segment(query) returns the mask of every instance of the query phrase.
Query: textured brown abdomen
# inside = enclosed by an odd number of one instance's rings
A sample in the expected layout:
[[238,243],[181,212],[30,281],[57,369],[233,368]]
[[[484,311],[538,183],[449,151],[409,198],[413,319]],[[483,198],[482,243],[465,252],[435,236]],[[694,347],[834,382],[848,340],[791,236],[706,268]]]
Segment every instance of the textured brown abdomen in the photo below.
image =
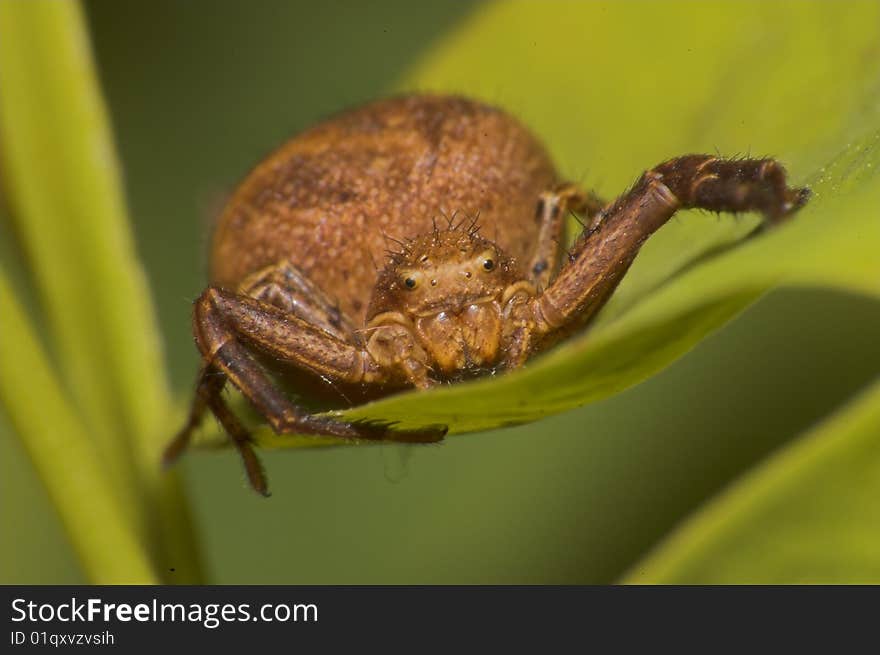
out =
[[287,258],[333,298],[357,323],[361,323],[378,273],[393,242],[382,236],[402,240],[430,232],[435,218],[443,226],[443,216],[479,214],[481,233],[519,260],[527,262],[539,234],[535,211],[539,194],[557,184],[555,168],[541,145],[521,124],[500,110],[457,97],[409,96],[380,101],[330,119],[295,137],[257,166],[239,186],[221,214],[213,239],[211,258],[211,283],[232,289],[249,273]]

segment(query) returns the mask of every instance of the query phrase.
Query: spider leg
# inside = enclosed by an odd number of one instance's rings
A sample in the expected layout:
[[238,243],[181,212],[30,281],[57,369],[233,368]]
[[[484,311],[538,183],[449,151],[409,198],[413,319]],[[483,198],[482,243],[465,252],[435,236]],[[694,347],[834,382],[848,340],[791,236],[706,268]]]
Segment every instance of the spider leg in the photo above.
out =
[[277,434],[294,433],[325,435],[357,440],[362,439],[418,443],[439,441],[445,433],[445,428],[433,425],[420,430],[394,430],[384,424],[347,422],[313,415],[293,403],[271,380],[248,350],[252,348],[302,369],[343,382],[358,383],[365,381],[383,382],[384,372],[375,366],[369,354],[357,345],[340,340],[323,330],[264,302],[210,286],[196,302],[194,314],[194,331],[197,343],[204,357],[228,378],[267,420]]
[[566,220],[570,211],[586,217],[585,229],[592,230],[601,209],[606,204],[591,192],[585,192],[573,184],[566,183],[540,195],[536,209],[536,217],[540,224],[540,229],[537,246],[528,268],[528,274],[531,282],[539,289],[545,288],[561,266]]
[[266,419],[276,432],[330,435],[343,438],[422,443],[441,441],[446,431],[445,426],[428,426],[419,430],[395,430],[390,422],[345,422],[312,415],[290,401],[273,383],[252,355],[252,348],[333,381],[382,383],[387,374],[364,348],[361,336],[348,319],[328,297],[289,262],[282,262],[253,274],[244,280],[236,293],[211,287],[195,303],[194,332],[204,360],[187,422],[165,449],[162,461],[168,467],[184,452],[207,409],[215,415],[239,452],[252,487],[261,494],[268,495],[266,477],[252,446],[251,437],[220,395],[227,380],[232,382]]
[[724,159],[708,155],[689,155],[670,160],[645,173],[631,190],[600,212],[597,229],[593,233],[585,232],[570,254],[570,260],[543,294],[531,302],[537,334],[561,333],[582,325],[589,321],[604,304],[626,272],[646,239],[674,215],[679,208],[695,208],[731,212],[760,211],[769,224],[781,222],[806,203],[810,193],[807,189],[787,187],[784,168],[774,159]]
[[268,481],[263,467],[253,448],[251,436],[228,406],[223,398],[219,393],[214,393],[208,400],[209,408],[221,424],[239,453],[250,484],[253,489],[265,497],[269,497]]
[[[359,337],[348,319],[320,288],[315,285],[296,267],[286,260],[252,273],[239,286],[240,293],[268,303],[288,312],[344,341],[359,342]],[[190,433],[197,428],[212,396],[219,394],[226,382],[225,374],[211,367],[203,365],[197,377],[196,391],[187,423],[167,448],[163,461],[169,465],[185,450],[190,440]]]
[[322,289],[310,281],[302,271],[288,261],[283,261],[256,272],[245,278],[238,288],[239,293],[273,305],[325,331],[343,341],[355,342],[357,338],[355,328],[338,306]]
[[195,393],[186,423],[175,436],[163,451],[162,464],[164,468],[170,467],[190,445],[193,432],[200,424],[205,412],[209,408],[212,398],[219,395],[226,382],[226,376],[212,367],[203,365],[198,373]]
[[253,449],[251,436],[230,409],[222,397],[221,392],[227,381],[225,374],[211,366],[203,366],[199,374],[196,392],[190,411],[188,421],[167,446],[163,453],[162,464],[166,468],[172,465],[188,447],[193,433],[200,423],[206,410],[210,410],[221,424],[240,455],[250,484],[254,490],[264,496],[269,496],[268,485],[264,470]]
[[566,251],[563,245],[567,216],[571,211],[587,219],[581,223],[586,233],[590,234],[597,230],[603,216],[601,210],[607,204],[591,191],[584,191],[575,185],[566,183],[540,195],[536,209],[537,218],[541,226],[536,249],[528,268],[528,282],[509,289],[505,301],[504,320],[506,349],[501,368],[518,368],[526,362],[532,351],[535,340],[533,313],[530,305],[536,293],[546,288],[560,268]]

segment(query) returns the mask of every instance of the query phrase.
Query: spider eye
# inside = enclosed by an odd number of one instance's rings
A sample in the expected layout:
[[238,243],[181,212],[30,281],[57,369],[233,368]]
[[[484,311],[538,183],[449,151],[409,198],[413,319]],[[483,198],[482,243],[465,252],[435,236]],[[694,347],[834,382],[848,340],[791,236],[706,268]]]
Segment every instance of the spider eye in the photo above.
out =
[[417,285],[417,281],[412,277],[407,277],[404,281],[405,286],[409,289],[414,289]]
[[495,267],[495,263],[493,259],[489,258],[488,258],[483,261],[482,266],[484,270],[489,271],[493,270]]

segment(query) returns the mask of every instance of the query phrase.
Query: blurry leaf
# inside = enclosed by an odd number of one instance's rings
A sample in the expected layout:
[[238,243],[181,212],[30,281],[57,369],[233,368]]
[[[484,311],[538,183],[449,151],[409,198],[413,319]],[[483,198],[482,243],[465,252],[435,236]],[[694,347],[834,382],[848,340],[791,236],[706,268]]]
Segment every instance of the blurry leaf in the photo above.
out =
[[808,583],[874,583],[880,582],[880,556],[876,547],[880,539],[880,426],[880,381],[857,399],[747,475],[692,517],[644,560],[634,565],[625,581],[634,583],[711,584],[738,583],[777,584]]
[[[810,183],[817,195],[804,218],[826,200],[876,183],[877,136],[880,124],[880,4],[848,2],[846,12],[831,4],[739,2],[591,3],[565,4],[564,20],[557,20],[552,5],[525,2],[494,2],[445,39],[405,80],[402,88],[463,93],[484,99],[512,111],[544,139],[564,175],[611,197],[620,193],[646,168],[671,157],[690,152],[718,152],[723,155],[775,155],[787,166],[795,183]],[[683,211],[648,242],[610,304],[632,303],[701,251],[733,240],[753,225],[739,226],[728,216]],[[798,270],[815,281],[826,273],[842,283],[878,290],[879,280],[864,283],[854,269],[844,280],[835,273],[836,260],[810,261]],[[824,225],[833,212],[828,208],[812,220],[814,234]],[[781,241],[774,251],[793,264],[800,264]],[[582,44],[584,60],[571,64],[573,44]],[[847,223],[833,213],[835,231],[847,229]],[[765,284],[760,266],[747,273]],[[826,164],[843,158],[848,164],[829,170]],[[749,258],[747,251],[734,253],[741,260]],[[786,269],[782,263],[769,277]],[[807,229],[801,219],[796,230]]]
[[3,3],[0,18],[0,81],[4,90],[0,112],[5,178],[15,221],[38,285],[68,383],[90,425],[106,440],[100,446],[125,473],[130,455],[119,452],[129,442],[118,434],[126,431],[138,440],[156,439],[169,404],[159,343],[145,278],[139,266],[128,225],[119,172],[103,100],[92,67],[91,54],[78,3]]
[[133,245],[109,123],[94,68],[84,20],[78,2],[1,2],[0,11],[0,137],[4,189],[8,194],[14,227],[21,240],[47,318],[53,354],[59,360],[64,386],[85,428],[75,433],[93,442],[96,453],[140,535],[156,557],[173,560],[183,579],[196,580],[198,565],[185,504],[174,477],[160,474],[158,454],[166,435],[171,408],[159,338],[146,281]]
[[117,186],[117,169],[105,125],[106,119],[91,68],[90,54],[77,3],[9,3],[0,4],[0,135],[2,142],[4,189],[10,198],[11,215],[39,291],[53,343],[52,354],[59,359],[66,383],[121,492],[129,493],[133,502],[137,494],[131,443],[117,434],[124,429],[119,416],[118,383],[108,360],[107,347],[123,348],[128,340],[124,332],[108,335],[100,318],[108,314],[108,303],[128,302],[129,290],[122,288],[130,243],[118,247],[119,217],[125,214]]
[[135,517],[126,501],[115,489],[95,446],[90,441],[87,429],[65,397],[27,320],[4,275],[0,273],[0,314],[3,318],[3,337],[0,341],[0,400],[45,485],[89,577],[95,584],[150,584],[158,582],[146,548],[139,536]]
[[[623,284],[591,330],[511,374],[424,392],[405,393],[344,412],[344,417],[395,420],[407,425],[446,423],[455,434],[536,420],[616,393],[659,371],[775,285],[820,285],[880,295],[880,221],[875,210],[880,202],[880,76],[880,5],[854,2],[844,11],[824,3],[568,3],[562,22],[545,2],[491,3],[451,33],[408,75],[401,88],[464,93],[508,108],[544,138],[564,173],[612,198],[648,167],[669,157],[690,152],[775,154],[788,166],[793,184],[808,183],[815,193],[811,202],[793,221],[765,236],[726,251],[756,222],[753,216],[743,222],[698,212],[684,212],[649,240]],[[333,440],[274,435],[263,426],[255,434],[263,446],[290,447],[327,444]],[[215,445],[224,439],[213,427],[202,439]],[[583,60],[571,62],[572,43],[582,44]],[[724,254],[695,259],[720,248]]]

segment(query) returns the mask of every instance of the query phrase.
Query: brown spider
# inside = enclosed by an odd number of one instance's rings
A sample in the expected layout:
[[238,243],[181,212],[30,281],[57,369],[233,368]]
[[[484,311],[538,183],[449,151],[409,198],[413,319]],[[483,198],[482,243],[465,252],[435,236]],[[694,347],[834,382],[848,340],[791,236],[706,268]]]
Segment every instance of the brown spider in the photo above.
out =
[[[610,204],[561,180],[542,145],[521,124],[502,111],[464,98],[420,95],[383,100],[323,122],[291,140],[257,166],[236,190],[221,216],[212,243],[210,285],[194,304],[193,331],[203,362],[188,422],[166,450],[165,463],[170,463],[185,449],[206,408],[216,415],[240,453],[253,488],[266,495],[267,483],[248,434],[219,393],[228,379],[247,398],[277,433],[300,433],[373,440],[436,442],[446,434],[443,425],[404,432],[387,424],[338,421],[312,414],[293,402],[269,374],[294,373],[296,389],[317,388],[328,382],[350,397],[382,396],[407,387],[421,388],[499,370],[515,368],[570,333],[585,326],[609,298],[648,237],[682,207],[735,212],[757,210],[772,224],[805,204],[809,190],[787,188],[783,166],[771,159],[724,159],[709,155],[688,155],[669,160],[643,174],[633,187]],[[573,212],[583,217],[584,230],[570,252],[561,247],[566,216]],[[455,215],[455,210],[469,212],[478,219],[436,221],[436,215]],[[386,253],[389,238],[398,248]]]

